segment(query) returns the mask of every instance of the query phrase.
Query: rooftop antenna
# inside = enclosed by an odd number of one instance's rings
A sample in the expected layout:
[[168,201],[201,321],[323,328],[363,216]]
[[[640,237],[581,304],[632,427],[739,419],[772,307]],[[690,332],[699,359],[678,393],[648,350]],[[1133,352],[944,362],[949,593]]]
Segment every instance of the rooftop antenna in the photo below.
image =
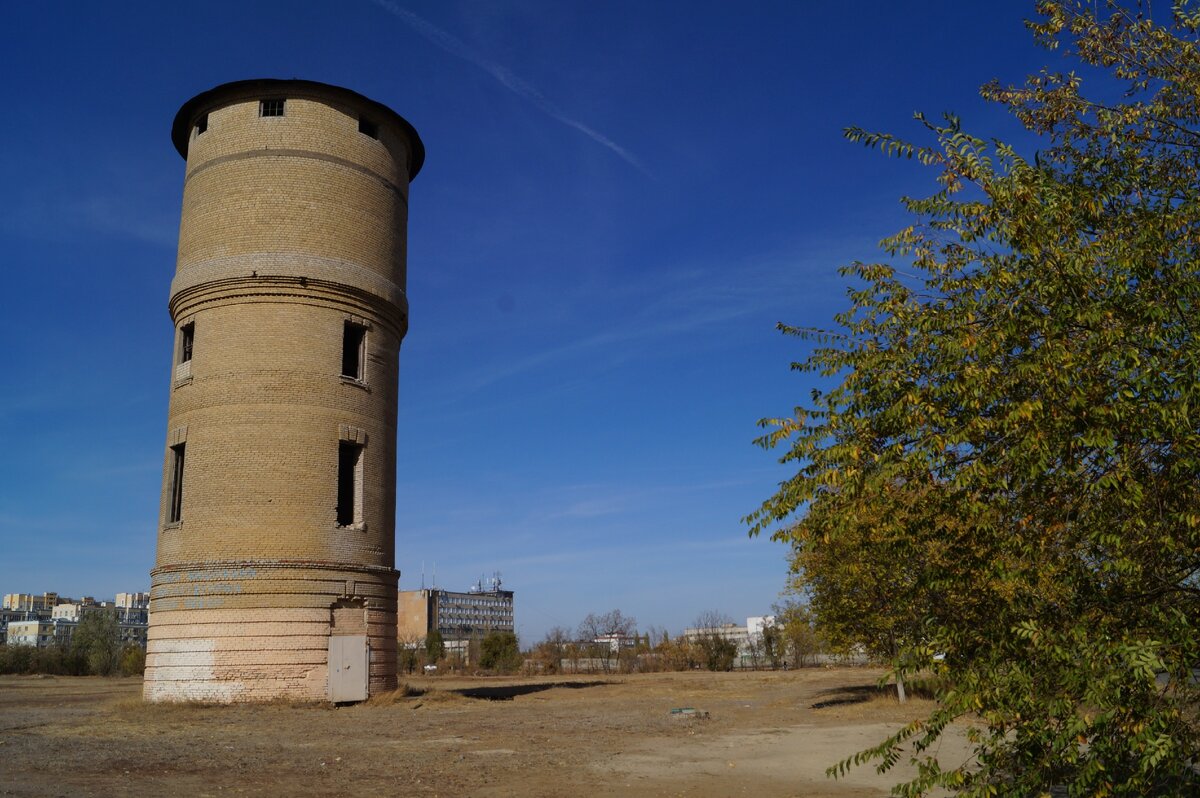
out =
[[425,564],[422,559],[421,572],[421,588],[423,591],[426,587],[425,578]]

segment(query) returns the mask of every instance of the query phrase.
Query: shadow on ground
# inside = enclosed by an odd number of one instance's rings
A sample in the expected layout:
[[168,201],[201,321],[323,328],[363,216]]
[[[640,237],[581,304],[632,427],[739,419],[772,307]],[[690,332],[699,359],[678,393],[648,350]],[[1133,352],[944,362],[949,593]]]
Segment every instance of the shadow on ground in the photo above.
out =
[[470,698],[494,701],[510,701],[518,696],[530,694],[556,688],[562,688],[575,689],[598,686],[609,684],[609,682],[599,681],[574,681],[493,686],[486,686],[460,689],[448,691]]
[[[876,683],[870,684],[852,685],[819,691],[818,696],[830,696],[812,704],[811,709],[817,709],[865,703],[874,700],[893,700],[896,696],[896,689],[893,683],[882,687]],[[930,685],[915,682],[906,684],[908,697],[913,698],[934,699],[934,691]]]

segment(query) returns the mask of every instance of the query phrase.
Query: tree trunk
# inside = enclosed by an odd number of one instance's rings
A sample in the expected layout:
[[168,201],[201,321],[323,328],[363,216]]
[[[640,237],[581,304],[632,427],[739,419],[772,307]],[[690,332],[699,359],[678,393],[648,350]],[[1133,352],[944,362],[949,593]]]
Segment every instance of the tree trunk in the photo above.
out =
[[896,678],[896,684],[898,700],[901,703],[905,703],[907,699],[903,678],[898,672]]

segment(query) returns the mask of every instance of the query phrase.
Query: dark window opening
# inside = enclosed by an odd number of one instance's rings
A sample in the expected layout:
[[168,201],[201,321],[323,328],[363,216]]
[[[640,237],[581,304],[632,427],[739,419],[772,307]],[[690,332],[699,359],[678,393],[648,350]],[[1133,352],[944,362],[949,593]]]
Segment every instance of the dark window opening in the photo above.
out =
[[377,124],[363,117],[359,117],[359,132],[364,134],[374,139],[378,139],[378,129]]
[[208,125],[208,114],[204,114],[198,118],[195,128],[197,137],[207,131]]
[[171,455],[171,474],[169,490],[169,502],[167,518],[168,523],[177,523],[181,521],[185,453],[186,443],[181,443],[175,446],[170,447]]
[[352,526],[361,522],[361,460],[363,447],[357,443],[339,442],[338,468],[337,525],[342,526]]
[[359,381],[364,381],[364,371],[366,327],[350,322],[345,322],[344,329],[342,355],[342,375]]
[[281,117],[285,115],[285,99],[260,100],[260,117]]
[[180,343],[179,362],[184,363],[188,362],[192,359],[194,344],[194,323],[189,323],[184,325],[180,329]]

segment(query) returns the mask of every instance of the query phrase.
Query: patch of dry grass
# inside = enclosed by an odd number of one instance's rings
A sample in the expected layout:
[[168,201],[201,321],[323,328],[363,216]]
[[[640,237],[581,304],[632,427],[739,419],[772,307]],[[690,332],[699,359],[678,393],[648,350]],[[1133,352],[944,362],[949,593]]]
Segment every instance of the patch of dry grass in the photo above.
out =
[[401,683],[396,690],[390,691],[372,696],[363,704],[367,706],[390,706],[415,697],[426,696],[430,691],[426,689],[412,686],[406,683]]
[[138,696],[118,698],[108,703],[107,708],[114,714],[122,716],[147,717],[152,715],[156,717],[166,716],[183,716],[193,714],[199,711],[219,707],[223,705],[210,702],[194,701],[162,702],[149,702]]
[[436,689],[429,689],[422,693],[419,697],[418,703],[414,704],[414,708],[427,704],[466,703],[476,703],[476,700],[467,697],[456,691],[447,691]]

